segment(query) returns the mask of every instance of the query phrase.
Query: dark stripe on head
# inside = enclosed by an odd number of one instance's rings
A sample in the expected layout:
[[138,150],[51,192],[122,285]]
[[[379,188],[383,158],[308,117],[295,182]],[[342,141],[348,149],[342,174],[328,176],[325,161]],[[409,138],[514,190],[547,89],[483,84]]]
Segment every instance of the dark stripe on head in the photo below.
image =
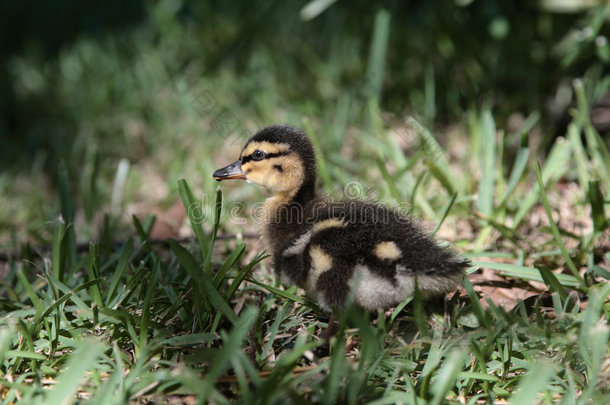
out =
[[[261,160],[265,160],[278,157],[289,155],[292,151],[281,151],[283,152],[270,153],[266,154],[266,156]],[[252,156],[252,154],[246,156],[242,156],[241,161],[242,164],[255,160]]]

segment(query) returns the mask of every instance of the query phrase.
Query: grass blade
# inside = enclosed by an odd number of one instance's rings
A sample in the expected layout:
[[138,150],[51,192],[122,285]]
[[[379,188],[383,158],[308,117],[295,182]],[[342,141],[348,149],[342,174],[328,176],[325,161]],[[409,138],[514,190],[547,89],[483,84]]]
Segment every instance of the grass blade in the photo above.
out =
[[206,258],[205,263],[205,268],[208,273],[212,272],[211,271],[211,254],[216,238],[220,222],[222,207],[222,189],[219,185],[216,190],[215,202],[214,209],[214,221],[212,231],[209,240],[208,256],[203,256]]
[[202,255],[202,257],[207,258],[208,256],[208,248],[207,239],[202,226],[204,219],[203,207],[201,202],[196,201],[187,183],[184,179],[180,179],[178,182],[179,193],[184,206],[192,228],[197,238]]
[[268,285],[257,280],[256,279],[250,278],[248,281],[270,292],[275,295],[291,301],[297,303],[303,303],[304,301],[303,299],[287,291],[279,289],[275,287]]
[[584,282],[571,258],[563,241],[557,225],[553,219],[550,206],[546,194],[542,177],[540,166],[538,163],[536,169],[540,194],[551,228],[553,234],[555,238],[556,242],[562,253],[562,255],[566,261],[568,267],[572,273],[581,283],[581,287],[585,288]]
[[426,153],[424,158],[424,162],[433,176],[443,185],[449,195],[454,194],[459,188],[450,172],[445,152],[427,128],[423,126],[415,119],[411,117],[407,121],[407,125],[412,127],[421,138],[423,141],[426,149]]
[[[542,169],[542,178],[544,186],[548,187],[562,177],[570,167],[566,163],[570,158],[571,149],[565,140],[558,140],[553,146],[548,156]],[[518,210],[513,219],[513,228],[516,229],[538,200],[540,191],[539,188],[532,188],[528,195],[521,202]]]
[[515,245],[515,247],[521,249],[520,241],[521,242],[529,245],[529,242],[525,239],[523,239],[522,233],[495,220],[480,213],[475,211],[473,214],[480,219],[486,222],[492,227],[500,233],[504,237],[509,241]]
[[521,139],[521,144],[515,158],[509,178],[507,188],[501,201],[498,205],[497,209],[502,208],[510,197],[526,169],[530,153],[528,143],[529,145],[529,137],[527,133],[523,133]]
[[490,217],[494,206],[493,205],[496,169],[495,171],[497,146],[496,145],[496,129],[494,121],[490,111],[488,109],[484,110],[480,119],[481,149],[481,178],[479,183],[478,192],[477,207],[480,212]]
[[464,360],[466,353],[462,350],[453,350],[444,361],[442,366],[438,371],[437,376],[431,389],[433,397],[429,404],[436,405],[443,403],[448,393],[454,385],[459,372],[462,371]]
[[148,331],[148,327],[150,320],[150,312],[152,303],[153,295],[155,291],[158,274],[160,273],[160,261],[156,259],[151,272],[152,273],[147,286],[146,291],[146,295],[142,307],[141,319],[140,328],[139,351],[141,353],[143,348],[147,342]]
[[117,291],[118,287],[120,281],[127,269],[129,264],[129,261],[134,241],[133,238],[129,238],[125,245],[123,247],[111,280],[110,285],[108,292],[106,296],[105,306],[108,306],[114,297]]
[[442,215],[434,229],[432,230],[431,234],[434,235],[440,228],[445,220],[455,201],[458,193],[454,193],[451,198],[449,202],[448,202],[443,210],[443,211]]
[[545,267],[541,266],[538,269],[543,279],[549,290],[553,292],[557,292],[561,298],[563,302],[568,298],[568,294],[555,276],[555,274]]
[[200,265],[190,253],[176,242],[170,239],[168,242],[170,248],[174,253],[180,264],[187,272],[191,278],[193,291],[193,299],[198,321],[202,323],[206,315],[206,313],[211,313],[211,307],[209,302],[202,290],[201,286],[203,283],[203,272]]
[[36,293],[32,285],[27,279],[23,271],[19,271],[17,274],[20,282],[27,294],[32,304],[35,308],[37,313],[44,311],[45,305]]
[[[473,261],[473,264],[475,264],[482,268],[487,268],[495,270],[506,276],[518,278],[525,280],[544,282],[544,279],[542,278],[538,269],[509,263],[480,261]],[[581,285],[581,281],[572,275],[566,274],[554,274],[554,275],[563,287],[577,288]]]
[[316,163],[318,167],[318,172],[326,190],[330,192],[333,188],[334,183],[333,182],[327,167],[326,162],[322,148],[320,142],[312,125],[310,120],[307,118],[303,118],[303,124],[306,132],[308,136],[316,153]]
[[[590,299],[589,304],[582,315],[582,326],[579,339],[578,349],[587,367],[587,375],[589,383],[586,387],[580,399],[586,403],[596,389],[597,381],[603,384],[600,373],[604,373],[602,366],[602,362],[608,358],[608,341],[610,334],[610,328],[607,324],[604,313],[607,312],[607,302],[610,295],[610,284],[605,283],[601,286],[597,286],[591,289]],[[605,372],[607,378],[607,372]]]
[[224,337],[222,346],[212,362],[203,382],[203,386],[200,393],[200,400],[205,403],[209,394],[217,380],[226,370],[234,353],[238,351],[242,343],[256,319],[259,312],[253,307],[248,307],[243,312],[241,316],[234,322],[234,326],[228,336]]
[[456,194],[456,187],[451,179],[452,178],[448,172],[444,171],[442,167],[438,165],[436,161],[428,157],[423,160],[429,171],[441,184],[445,189],[448,194]]
[[588,197],[589,203],[591,207],[591,214],[593,222],[595,232],[603,232],[609,224],[609,222],[606,217],[604,207],[605,202],[600,187],[599,181],[595,180],[588,183]]
[[135,228],[138,235],[142,241],[149,242],[150,233],[156,221],[156,217],[153,215],[148,215],[145,220],[145,224],[142,224],[139,218],[135,214],[131,216]]
[[20,350],[8,350],[4,352],[4,354],[3,358],[5,357],[10,359],[11,358],[19,358],[43,361],[47,359],[47,356],[41,354],[28,351]]
[[367,67],[366,76],[368,81],[367,86],[369,92],[366,96],[370,98],[375,98],[381,101],[381,97],[386,60],[386,55],[388,47],[388,42],[390,30],[390,21],[391,17],[388,11],[381,9],[377,13],[375,17]]
[[311,0],[301,8],[299,15],[303,21],[309,21],[315,18],[322,13],[338,0]]
[[[99,255],[98,248],[97,244],[91,242],[89,245],[88,268],[88,273],[89,281],[99,279]],[[95,284],[90,287],[90,292],[93,301],[98,307],[102,307],[103,303],[99,286],[99,284]]]
[[472,307],[474,313],[478,320],[480,325],[482,325],[486,327],[489,326],[489,320],[487,312],[483,308],[481,304],[478,296],[472,285],[467,277],[464,277],[463,281],[463,285],[471,302]]
[[172,240],[168,240],[170,247],[176,256],[181,265],[185,268],[194,281],[199,287],[204,294],[200,297],[194,297],[196,300],[203,299],[218,311],[220,311],[230,322],[235,323],[237,319],[233,311],[215,287],[213,282],[207,273],[203,272],[201,267],[190,253],[176,242]]
[[58,280],[63,281],[64,277],[64,271],[65,267],[66,257],[63,251],[64,242],[64,238],[66,234],[66,225],[64,219],[61,217],[59,217],[56,222],[53,239],[52,252],[52,273]]
[[66,245],[65,245],[68,262],[71,268],[76,262],[76,239],[73,227],[70,226],[74,223],[75,214],[73,201],[70,189],[70,183],[67,169],[64,163],[62,162],[59,167],[58,180],[60,203],[62,216],[69,226],[66,231]]
[[416,326],[418,330],[422,335],[426,335],[429,329],[426,313],[424,309],[423,297],[421,291],[418,286],[417,276],[414,279],[413,307],[413,314]]
[[385,160],[380,155],[376,159],[376,164],[382,175],[382,176],[389,188],[392,196],[398,203],[404,200],[398,189],[396,185],[396,182],[389,173],[385,164]]
[[547,387],[547,383],[555,371],[554,367],[552,364],[544,362],[537,362],[529,371],[526,375],[522,377],[518,390],[510,399],[510,403],[515,404],[532,404],[537,402],[536,400],[539,394]]
[[267,257],[265,253],[260,253],[255,259],[242,269],[238,273],[231,284],[227,291],[227,299],[231,300],[239,287],[243,281],[251,272],[254,266]]
[[409,296],[406,298],[399,304],[396,307],[393,311],[390,317],[390,324],[392,324],[396,318],[405,307],[411,302],[413,298],[412,296]]
[[95,364],[98,357],[106,348],[101,342],[93,341],[83,341],[69,359],[66,370],[61,373],[58,383],[52,389],[48,394],[46,403],[51,404],[69,404],[75,402],[75,395],[87,370],[90,370]]
[[284,319],[288,314],[290,310],[290,306],[286,303],[278,308],[275,319],[270,328],[268,329],[267,334],[269,337],[263,349],[260,353],[259,359],[262,360],[267,356],[272,347],[274,341],[279,329],[280,325]]
[[217,289],[219,288],[226,276],[229,270],[237,263],[245,249],[246,246],[245,243],[240,243],[231,253],[224,262],[222,266],[214,276],[214,284]]
[[571,123],[568,127],[567,132],[567,138],[572,150],[576,166],[576,170],[580,185],[588,184],[590,180],[590,176],[588,166],[588,159],[581,139],[579,127],[575,123]]
[[4,326],[0,328],[0,364],[3,364],[8,351],[12,341],[15,335],[15,330],[11,327],[6,327]]
[[328,375],[326,379],[326,387],[327,396],[325,399],[327,404],[331,404],[338,403],[337,398],[340,388],[341,378],[345,373],[346,364],[345,353],[345,333],[343,325],[335,336],[336,342],[334,346],[335,350],[330,360],[330,365]]

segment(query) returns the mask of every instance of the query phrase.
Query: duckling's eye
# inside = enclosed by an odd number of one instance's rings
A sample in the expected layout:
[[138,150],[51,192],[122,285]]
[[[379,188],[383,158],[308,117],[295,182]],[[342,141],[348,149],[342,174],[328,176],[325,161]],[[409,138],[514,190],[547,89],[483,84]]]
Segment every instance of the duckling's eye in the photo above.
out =
[[264,152],[260,150],[255,150],[252,154],[252,159],[258,161],[263,160],[266,156],[265,152]]

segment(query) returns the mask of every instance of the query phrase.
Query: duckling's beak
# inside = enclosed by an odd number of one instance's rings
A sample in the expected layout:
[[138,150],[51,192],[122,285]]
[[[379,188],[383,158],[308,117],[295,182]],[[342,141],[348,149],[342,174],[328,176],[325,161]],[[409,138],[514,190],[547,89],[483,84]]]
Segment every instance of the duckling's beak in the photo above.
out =
[[213,177],[218,181],[232,179],[246,179],[246,174],[242,170],[241,166],[241,162],[242,161],[238,160],[224,167],[217,170],[213,173]]

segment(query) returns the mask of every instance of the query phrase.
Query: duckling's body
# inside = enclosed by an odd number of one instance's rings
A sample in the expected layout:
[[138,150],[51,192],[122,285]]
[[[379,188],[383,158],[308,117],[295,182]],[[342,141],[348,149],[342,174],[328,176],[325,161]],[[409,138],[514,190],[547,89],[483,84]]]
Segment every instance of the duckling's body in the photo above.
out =
[[387,308],[400,302],[413,293],[416,284],[424,297],[443,294],[457,288],[468,262],[446,249],[440,247],[410,219],[389,208],[375,203],[355,200],[335,201],[315,197],[315,156],[310,142],[303,132],[287,126],[272,126],[263,129],[248,140],[236,162],[215,172],[214,177],[218,180],[234,178],[245,179],[270,189],[274,195],[265,201],[262,240],[272,257],[273,267],[283,283],[302,287],[317,301],[320,307],[330,312],[333,307],[342,308],[353,288],[353,302],[360,307],[371,310]]

